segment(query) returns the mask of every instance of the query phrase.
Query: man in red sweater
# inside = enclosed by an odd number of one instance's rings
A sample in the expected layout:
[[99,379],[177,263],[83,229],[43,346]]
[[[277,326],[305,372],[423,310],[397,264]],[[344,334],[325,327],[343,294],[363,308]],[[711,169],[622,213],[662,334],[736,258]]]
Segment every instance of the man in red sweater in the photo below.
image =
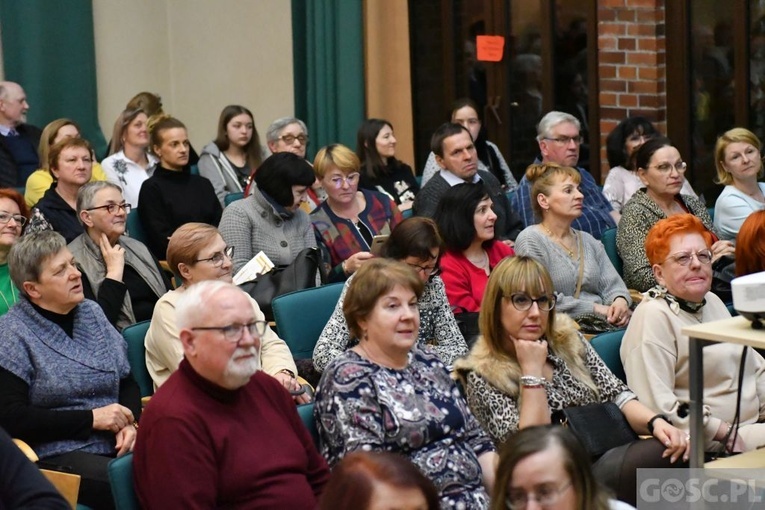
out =
[[273,378],[260,371],[259,338],[265,330],[265,322],[256,321],[247,296],[233,284],[217,281],[205,281],[190,287],[178,301],[177,318],[185,356],[179,368],[155,394],[144,411],[135,448],[134,465],[135,484],[142,507],[170,509],[251,508],[265,509],[314,508],[329,475],[328,469],[297,413],[294,403],[287,391]]

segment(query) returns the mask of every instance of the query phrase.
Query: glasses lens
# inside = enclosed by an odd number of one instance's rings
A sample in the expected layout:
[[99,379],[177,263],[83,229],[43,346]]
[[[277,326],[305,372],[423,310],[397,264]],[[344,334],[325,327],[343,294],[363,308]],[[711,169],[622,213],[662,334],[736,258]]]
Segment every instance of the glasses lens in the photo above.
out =
[[513,305],[517,310],[521,311],[525,311],[530,309],[533,302],[527,295],[523,294],[515,294],[511,296],[511,301]]
[[255,321],[247,325],[249,331],[252,336],[262,337],[266,331],[267,322],[263,321]]
[[233,246],[230,246],[226,247],[223,253],[224,255],[230,259],[233,258],[235,247]]
[[555,304],[555,296],[542,296],[536,300],[536,301],[541,311],[548,311],[552,310]]
[[241,339],[243,331],[245,326],[241,324],[233,324],[220,329],[223,333],[226,340],[232,342],[237,342]]
[[696,256],[700,263],[704,264],[708,264],[711,263],[712,259],[712,253],[708,250],[703,250],[705,251],[697,252]]

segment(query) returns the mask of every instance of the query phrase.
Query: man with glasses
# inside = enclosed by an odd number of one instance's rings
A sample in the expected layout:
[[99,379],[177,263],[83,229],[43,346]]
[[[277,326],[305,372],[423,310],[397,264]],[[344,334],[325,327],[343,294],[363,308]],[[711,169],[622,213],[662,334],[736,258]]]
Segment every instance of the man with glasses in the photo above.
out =
[[[581,216],[571,224],[574,229],[587,232],[599,239],[604,231],[615,227],[619,220],[619,213],[615,211],[601,191],[591,174],[583,168],[577,166],[582,140],[579,121],[573,116],[567,113],[552,111],[545,115],[539,122],[537,139],[543,163],[556,163],[562,166],[571,167],[580,172],[581,176],[580,190],[584,196]],[[525,226],[536,224],[541,219],[535,217],[531,205],[531,185],[524,175],[511,200],[513,208],[519,213]]]
[[326,462],[319,454],[288,393],[277,381],[260,370],[260,338],[266,331],[267,323],[257,318],[246,294],[231,283],[209,280],[195,284],[182,294],[177,304],[177,321],[185,357],[179,367],[151,399],[142,416],[140,437],[135,446],[134,469],[136,491],[143,508],[198,508],[239,507],[271,509],[292,508],[315,508],[329,474]]

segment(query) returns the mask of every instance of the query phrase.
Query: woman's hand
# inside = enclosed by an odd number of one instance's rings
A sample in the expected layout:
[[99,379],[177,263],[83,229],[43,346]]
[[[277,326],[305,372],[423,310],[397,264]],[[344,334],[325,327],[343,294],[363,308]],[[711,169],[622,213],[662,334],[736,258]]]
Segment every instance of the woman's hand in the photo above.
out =
[[99,247],[106,266],[106,277],[121,282],[123,278],[124,264],[124,250],[119,244],[111,245],[106,235],[102,233],[99,240]]
[[93,430],[99,430],[110,431],[116,433],[134,422],[133,412],[128,408],[117,403],[98,408],[92,410],[93,416]]
[[626,326],[630,319],[632,313],[626,300],[621,297],[617,297],[607,309],[606,319],[609,323],[619,327],[623,327]]
[[739,434],[737,434],[735,430],[731,430],[731,425],[724,421],[722,421],[713,439],[721,442],[726,439],[726,436],[729,436],[725,445],[726,451],[730,453],[740,453],[746,451],[746,446],[743,440]]
[[663,444],[666,448],[662,456],[664,458],[670,457],[670,462],[674,463],[682,456],[683,461],[687,462],[690,454],[690,440],[688,434],[670,424],[661,417],[653,421],[653,436]]
[[344,261],[343,266],[343,270],[346,275],[350,275],[356,272],[363,264],[365,262],[374,258],[375,256],[369,252],[362,251],[354,254]]
[[548,345],[547,341],[543,339],[533,340],[519,340],[513,339],[517,359],[523,375],[539,377],[543,377],[543,370],[548,352]]
[[713,244],[711,248],[712,256],[712,263],[716,262],[720,258],[725,256],[734,257],[735,255],[735,247],[731,241],[725,240],[719,240]]
[[132,423],[119,430],[116,435],[116,442],[117,458],[129,452],[133,451],[137,435],[137,429]]
[[[297,379],[285,371],[276,373],[273,377],[278,380],[287,391],[297,391],[302,388]],[[293,395],[293,398],[297,404],[305,404],[310,403],[311,399],[307,392],[300,395]]]

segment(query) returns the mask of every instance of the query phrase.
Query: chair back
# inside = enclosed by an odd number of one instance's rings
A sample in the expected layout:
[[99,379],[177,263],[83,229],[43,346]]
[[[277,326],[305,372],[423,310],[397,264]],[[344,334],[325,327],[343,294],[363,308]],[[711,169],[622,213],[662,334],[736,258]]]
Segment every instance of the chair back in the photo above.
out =
[[314,348],[322,331],[332,314],[345,284],[341,282],[298,291],[282,295],[273,299],[272,306],[277,329],[280,337],[287,343],[294,358],[299,359],[312,359]]
[[224,202],[225,206],[227,206],[233,202],[244,198],[244,193],[242,192],[231,192],[233,193],[228,193],[224,198]]
[[122,330],[122,334],[126,342],[128,359],[133,377],[139,385],[141,397],[145,397],[153,395],[153,381],[146,366],[145,355],[145,337],[148,331],[151,321],[147,320],[128,326]]
[[139,218],[139,213],[137,208],[131,210],[127,217],[126,223],[127,233],[128,236],[145,244],[147,243],[148,237]]
[[312,438],[317,449],[320,449],[318,431],[313,413],[314,409],[314,402],[297,406],[298,414],[311,435]]
[[612,373],[626,384],[627,380],[626,376],[620,355],[620,349],[625,330],[621,329],[616,331],[602,333],[592,338],[590,342],[593,348],[603,360]]
[[616,242],[617,228],[612,228],[604,231],[601,237],[601,241],[610,260],[620,276],[623,278],[624,274],[622,260],[618,253]]
[[108,465],[108,475],[116,510],[140,510],[140,504],[136,494],[133,479],[133,453],[128,453],[120,457],[111,460]]

